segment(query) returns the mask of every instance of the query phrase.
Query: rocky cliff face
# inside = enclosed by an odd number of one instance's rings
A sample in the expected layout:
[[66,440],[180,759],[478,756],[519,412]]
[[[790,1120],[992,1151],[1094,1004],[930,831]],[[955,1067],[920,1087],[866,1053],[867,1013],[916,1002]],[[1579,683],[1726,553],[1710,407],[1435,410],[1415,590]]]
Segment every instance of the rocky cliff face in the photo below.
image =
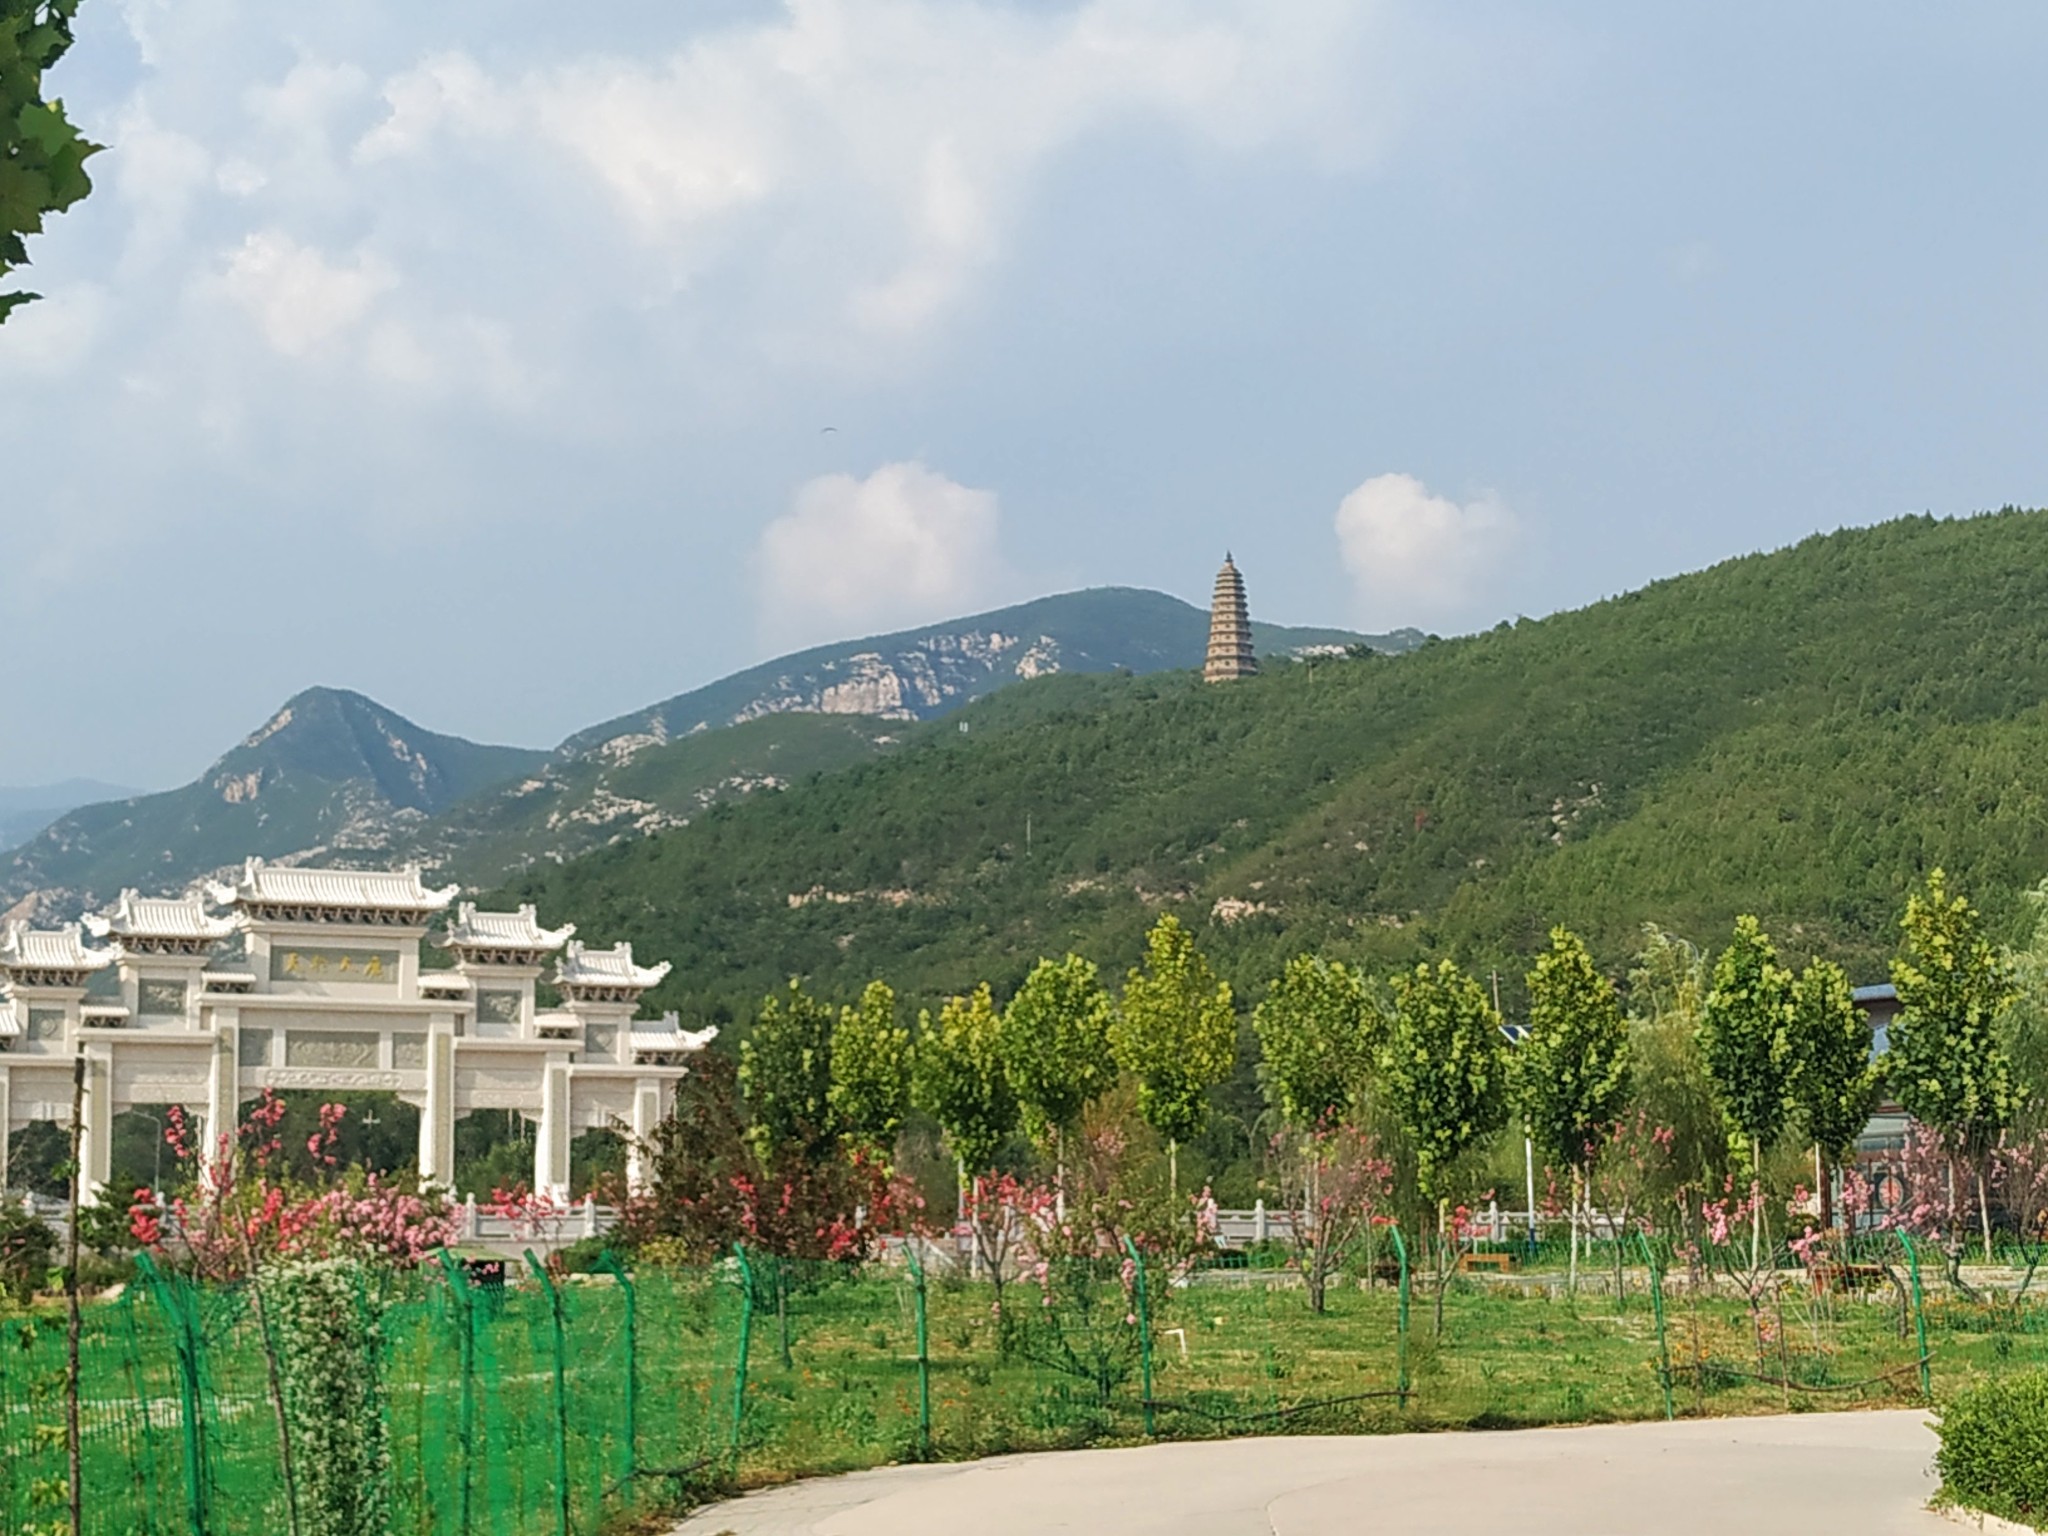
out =
[[[1165,594],[1121,587],[1069,593],[919,629],[795,653],[580,733],[563,745],[564,757],[597,755],[626,762],[642,751],[699,732],[793,711],[910,721],[935,718],[1011,682],[1062,672],[1152,671],[1201,666],[1207,639],[1207,612]],[[1298,654],[1363,642],[1391,651],[1411,649],[1423,637],[1411,632],[1382,636],[1254,624],[1254,639],[1262,654]]]

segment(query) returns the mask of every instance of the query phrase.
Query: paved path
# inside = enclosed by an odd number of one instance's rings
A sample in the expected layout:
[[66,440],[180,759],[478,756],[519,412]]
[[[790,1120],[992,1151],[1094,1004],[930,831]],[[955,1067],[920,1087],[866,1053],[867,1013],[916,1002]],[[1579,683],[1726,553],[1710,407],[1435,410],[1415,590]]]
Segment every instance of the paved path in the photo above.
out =
[[1810,1536],[1837,1531],[1862,1536],[1953,1536],[1958,1528],[1926,1510],[1935,1442],[1923,1411],[1908,1410],[1475,1433],[1249,1439],[998,1457],[981,1462],[893,1468],[796,1484],[708,1507],[677,1528],[674,1536],[1030,1536],[1059,1532],[1112,1536],[1332,1536],[1385,1531],[1443,1536]]

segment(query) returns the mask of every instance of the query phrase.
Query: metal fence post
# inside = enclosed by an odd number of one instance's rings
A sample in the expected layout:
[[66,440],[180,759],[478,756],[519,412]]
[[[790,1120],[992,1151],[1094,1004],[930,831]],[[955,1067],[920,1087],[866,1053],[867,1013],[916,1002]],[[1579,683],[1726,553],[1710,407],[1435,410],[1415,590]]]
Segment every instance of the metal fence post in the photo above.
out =
[[1155,1433],[1153,1374],[1153,1355],[1149,1311],[1146,1266],[1142,1255],[1128,1235],[1124,1239],[1124,1248],[1134,1267],[1134,1284],[1137,1324],[1139,1330],[1143,1421],[1145,1433],[1150,1436]]
[[1910,1236],[1902,1230],[1897,1234],[1907,1258],[1911,1285],[1911,1296],[1917,1341],[1919,1377],[1923,1398],[1931,1401],[1931,1373],[1924,1312],[1924,1297],[1921,1273],[1916,1248]]
[[138,1254],[136,1263],[171,1328],[179,1377],[182,1414],[182,1446],[188,1522],[192,1536],[209,1536],[210,1531],[203,1421],[201,1415],[202,1382],[200,1337],[188,1298],[180,1293],[177,1284],[160,1273],[146,1252]]
[[523,1254],[531,1270],[545,1289],[552,1313],[555,1426],[556,1504],[558,1536],[570,1536],[570,1486],[567,1443],[568,1423],[565,1370],[566,1342],[562,1303],[559,1289],[530,1248]]
[[638,1422],[637,1359],[637,1304],[635,1290],[629,1277],[613,1253],[609,1249],[600,1257],[600,1268],[613,1276],[622,1293],[624,1308],[624,1354],[623,1408],[624,1426],[624,1468],[621,1485],[626,1491],[629,1505],[634,1501],[634,1483],[637,1476],[637,1426]]
[[1635,1234],[1649,1272],[1649,1283],[1659,1350],[1659,1380],[1667,1421],[1675,1418],[1671,1380],[1671,1371],[1664,1308],[1662,1268],[1646,1233],[1639,1230]]
[[1410,1392],[1408,1356],[1411,1281],[1408,1251],[1400,1228],[1396,1225],[1388,1228],[1394,1246],[1398,1263],[1397,1362],[1397,1389],[1400,1406],[1406,1409]]
[[734,1249],[740,1277],[741,1313],[737,1344],[731,1415],[730,1450],[732,1469],[737,1468],[741,1448],[754,1302],[754,1277],[743,1243],[735,1242]]
[[927,1291],[924,1269],[917,1255],[914,1237],[905,1249],[909,1272],[912,1278],[919,1387],[919,1456],[921,1460],[930,1460],[932,1452],[931,1379],[928,1338]]

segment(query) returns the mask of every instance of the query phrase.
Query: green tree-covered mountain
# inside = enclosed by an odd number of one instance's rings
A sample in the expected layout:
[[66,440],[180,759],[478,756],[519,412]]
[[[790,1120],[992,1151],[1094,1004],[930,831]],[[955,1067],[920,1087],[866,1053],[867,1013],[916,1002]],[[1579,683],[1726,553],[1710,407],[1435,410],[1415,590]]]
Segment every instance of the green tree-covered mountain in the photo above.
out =
[[[598,847],[686,824],[710,804],[858,762],[901,744],[905,724],[937,718],[1005,686],[1056,673],[1150,672],[1200,666],[1206,650],[1208,615],[1175,597],[1138,589],[1104,588],[1068,593],[907,631],[820,647],[764,664],[570,737],[540,772],[493,788],[408,833],[406,847],[468,885],[487,885],[534,864],[558,863]],[[1390,652],[1412,649],[1424,639],[1416,630],[1371,637],[1347,631],[1257,624],[1254,643],[1264,655],[1279,657],[1365,644]]]
[[[906,721],[932,719],[1010,683],[1056,673],[1150,672],[1201,666],[1210,622],[1206,611],[1163,593],[1131,588],[1098,588],[1063,594],[935,625],[810,649],[775,660],[581,732],[562,744],[565,756],[607,751],[622,755],[699,731],[786,711],[851,714]],[[1387,652],[1413,649],[1424,637],[1413,629],[1382,636],[1254,623],[1254,644],[1261,655],[1287,655],[1309,648],[1367,643]]]
[[502,893],[678,962],[661,1000],[703,1015],[740,1010],[792,972],[844,997],[877,974],[918,996],[1017,982],[1035,958],[1074,946],[1115,967],[1129,963],[1158,911],[1179,910],[1240,983],[1259,984],[1301,947],[1386,963],[1444,950],[1515,977],[1551,922],[1579,926],[1616,966],[1650,920],[1717,942],[1738,910],[1756,910],[1792,953],[1825,952],[1878,977],[1905,889],[1939,861],[1996,917],[2048,868],[2048,514],[2010,511],[1965,521],[1912,519],[1819,537],[1567,613],[1393,656],[1276,667],[1251,682],[1206,687],[1190,673],[1045,678],[974,703],[955,725],[914,727],[896,752],[773,796],[714,808],[692,824],[536,873]]
[[[686,823],[710,804],[865,760],[900,743],[904,724],[937,716],[1006,684],[1056,672],[1147,671],[1200,664],[1206,640],[1207,615],[1174,597],[1127,588],[1070,593],[901,633],[819,648],[764,665],[575,736],[552,754],[475,744],[427,732],[359,695],[317,688],[299,696],[196,783],[165,794],[85,806],[62,817],[0,864],[0,894],[15,900],[35,891],[46,914],[73,912],[128,885],[171,890],[247,854],[329,864],[416,858],[468,885],[491,885],[518,871]],[[1257,626],[1256,641],[1275,657],[1366,642],[1393,651],[1421,642],[1415,631],[1371,638],[1346,631]]]
[[268,857],[333,855],[376,859],[391,850],[405,828],[491,784],[538,767],[546,754],[528,749],[483,745],[427,731],[357,693],[315,687],[299,694],[193,783],[172,791],[81,807],[63,816],[0,862],[0,890],[12,898],[39,891],[43,904],[58,912],[109,899],[122,887],[173,888],[251,854]]
[[537,770],[491,788],[401,833],[395,848],[469,887],[493,884],[534,864],[556,863],[620,840],[682,826],[717,801],[790,785],[868,759],[901,743],[902,725],[869,717],[794,713],[768,716],[615,755],[597,752],[557,757]]

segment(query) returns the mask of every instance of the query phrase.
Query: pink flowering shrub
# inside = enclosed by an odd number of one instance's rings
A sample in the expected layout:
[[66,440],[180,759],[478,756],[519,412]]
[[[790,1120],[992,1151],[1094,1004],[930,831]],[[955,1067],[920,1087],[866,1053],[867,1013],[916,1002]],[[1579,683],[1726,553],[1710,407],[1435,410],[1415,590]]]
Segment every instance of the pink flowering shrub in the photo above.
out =
[[157,1260],[214,1281],[247,1278],[278,1259],[351,1258],[410,1268],[455,1240],[455,1223],[443,1202],[357,1169],[341,1170],[333,1151],[346,1110],[341,1104],[323,1105],[306,1149],[324,1182],[306,1185],[286,1174],[280,1131],[286,1105],[268,1089],[234,1132],[223,1132],[204,1150],[181,1109],[173,1105],[167,1115],[166,1142],[186,1175],[183,1188],[166,1198],[160,1191],[136,1189],[130,1210],[130,1234]]

